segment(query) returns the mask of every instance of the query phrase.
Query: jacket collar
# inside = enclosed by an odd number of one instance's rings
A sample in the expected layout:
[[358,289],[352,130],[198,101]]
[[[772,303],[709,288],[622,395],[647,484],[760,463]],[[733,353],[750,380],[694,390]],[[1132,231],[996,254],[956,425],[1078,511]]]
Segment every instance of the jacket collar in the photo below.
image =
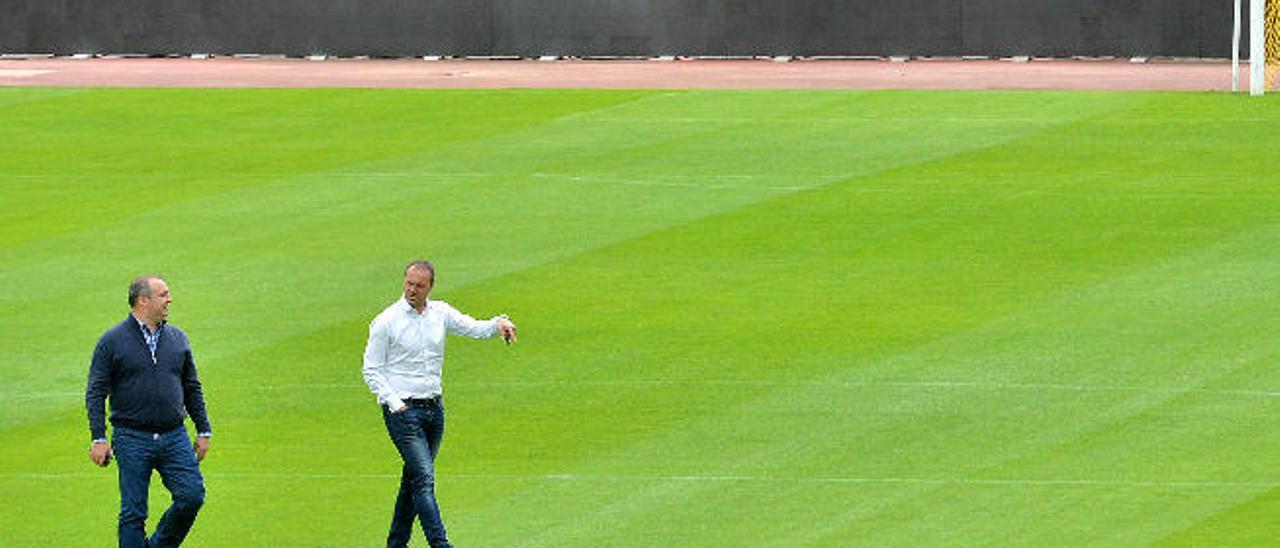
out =
[[[145,343],[145,341],[142,330],[145,324],[130,312],[122,323],[126,328],[126,330],[132,333],[137,340]],[[167,321],[162,321],[157,325],[156,332],[163,332],[167,325]]]

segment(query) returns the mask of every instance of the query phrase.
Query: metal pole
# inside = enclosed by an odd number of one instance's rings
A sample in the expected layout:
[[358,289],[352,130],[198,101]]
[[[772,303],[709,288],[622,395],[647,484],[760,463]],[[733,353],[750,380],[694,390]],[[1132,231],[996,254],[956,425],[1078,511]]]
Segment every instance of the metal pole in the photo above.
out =
[[1250,0],[1250,93],[1254,96],[1263,95],[1265,88],[1265,33],[1264,29],[1265,19],[1265,0]]
[[1232,51],[1232,92],[1239,92],[1239,71],[1241,36],[1241,14],[1242,0],[1234,0],[1234,15]]

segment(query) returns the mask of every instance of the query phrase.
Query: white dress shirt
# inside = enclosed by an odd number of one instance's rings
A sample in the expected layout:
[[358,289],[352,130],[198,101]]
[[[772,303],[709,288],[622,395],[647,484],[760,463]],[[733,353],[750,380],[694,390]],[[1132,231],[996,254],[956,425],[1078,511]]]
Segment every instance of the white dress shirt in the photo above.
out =
[[424,312],[419,313],[402,297],[379,314],[370,324],[370,332],[363,359],[363,374],[365,381],[380,403],[391,410],[399,410],[406,398],[430,398],[442,395],[441,377],[446,334],[462,335],[473,338],[490,338],[499,332],[497,317],[485,321],[477,320],[460,312],[445,302],[427,300]]

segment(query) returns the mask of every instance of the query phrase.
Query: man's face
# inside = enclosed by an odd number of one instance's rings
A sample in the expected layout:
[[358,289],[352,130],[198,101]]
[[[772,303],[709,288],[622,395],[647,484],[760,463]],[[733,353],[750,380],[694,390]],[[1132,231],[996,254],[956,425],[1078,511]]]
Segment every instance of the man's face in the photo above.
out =
[[143,317],[157,324],[167,320],[169,305],[172,300],[167,284],[162,279],[154,278],[149,281],[151,295],[139,297],[140,310]]
[[426,298],[432,288],[432,283],[431,274],[427,269],[415,267],[410,269],[405,273],[404,294],[406,299],[410,305],[416,309],[421,310],[425,305]]

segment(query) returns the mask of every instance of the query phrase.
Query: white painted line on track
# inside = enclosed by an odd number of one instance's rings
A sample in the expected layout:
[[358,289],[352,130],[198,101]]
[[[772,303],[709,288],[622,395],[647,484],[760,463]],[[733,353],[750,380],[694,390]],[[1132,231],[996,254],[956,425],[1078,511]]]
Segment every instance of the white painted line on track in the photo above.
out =
[[55,70],[29,69],[0,69],[0,78],[28,78],[56,72]]

